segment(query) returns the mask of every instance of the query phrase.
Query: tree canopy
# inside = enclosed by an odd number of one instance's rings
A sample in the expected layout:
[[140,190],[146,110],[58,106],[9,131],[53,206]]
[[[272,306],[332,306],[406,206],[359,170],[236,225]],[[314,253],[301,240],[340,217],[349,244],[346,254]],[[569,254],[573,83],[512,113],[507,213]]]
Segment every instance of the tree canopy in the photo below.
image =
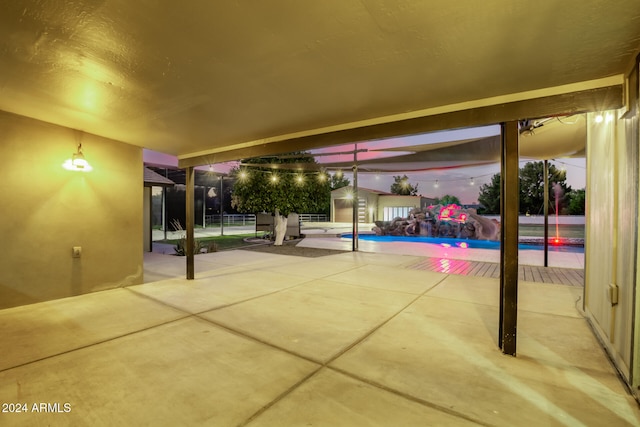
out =
[[482,213],[495,214],[500,214],[500,174],[496,174],[491,177],[491,182],[487,184],[483,184],[480,188],[480,193],[478,197],[478,201],[484,208]]
[[[543,214],[544,204],[544,162],[539,162],[529,162],[522,167],[519,172],[520,193],[519,197],[520,213]],[[555,165],[549,164],[549,213],[556,213],[555,201],[558,200],[558,211],[562,212],[566,207],[568,199],[567,195],[573,191],[566,183],[566,171],[558,170]],[[493,175],[490,183],[481,186],[478,200],[484,207],[484,213],[496,214],[500,213],[500,173]]]
[[579,189],[577,190],[573,190],[567,194],[568,202],[568,206],[567,210],[569,215],[585,215],[585,189]]
[[393,176],[394,180],[390,188],[390,192],[394,194],[401,195],[411,195],[413,196],[417,195],[418,188],[418,184],[412,185],[409,183],[407,175],[401,176]]
[[314,172],[280,170],[271,166],[275,164],[292,163],[316,163],[312,157],[303,152],[297,152],[293,155],[282,158],[273,157],[246,159],[246,163],[257,165],[265,164],[265,167],[255,166],[250,168],[236,167],[232,172],[236,177],[232,198],[232,205],[240,212],[249,213],[272,212],[278,210],[281,215],[288,216],[291,212],[304,213],[317,213],[325,210],[330,203],[330,183],[328,177],[322,172]]
[[330,188],[332,191],[339,188],[345,187],[350,185],[350,180],[344,176],[344,174],[340,172],[337,172],[332,175],[331,174],[330,183]]
[[[519,174],[520,182],[520,212],[534,214],[544,214],[544,162],[529,162],[521,169]],[[558,214],[564,205],[564,197],[571,189],[566,183],[566,171],[558,170],[553,164],[549,164],[549,213],[556,213],[555,202],[557,198],[558,204]]]
[[460,199],[456,196],[451,195],[447,194],[448,195],[445,195],[440,198],[436,198],[436,200],[434,204],[439,204],[445,206],[452,204],[461,205],[461,203]]

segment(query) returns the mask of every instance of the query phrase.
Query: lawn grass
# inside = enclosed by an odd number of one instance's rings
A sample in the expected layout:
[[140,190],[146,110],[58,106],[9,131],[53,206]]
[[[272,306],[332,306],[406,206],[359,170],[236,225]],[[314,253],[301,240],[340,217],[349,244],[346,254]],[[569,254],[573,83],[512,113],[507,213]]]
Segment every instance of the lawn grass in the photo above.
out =
[[[570,238],[584,238],[585,234],[585,226],[576,224],[560,224],[558,227],[558,231],[559,237]],[[544,224],[519,224],[519,236],[544,237]],[[556,226],[550,222],[548,229],[548,236],[556,236]]]
[[[250,237],[255,237],[255,233],[250,233],[248,234],[228,235],[207,237],[201,238],[196,238],[196,240],[205,244],[212,242],[215,242],[219,251],[231,249],[237,249],[246,246],[250,246],[254,243],[248,243],[244,241],[245,238]],[[158,240],[158,243],[163,243],[175,245],[178,243],[179,239]]]

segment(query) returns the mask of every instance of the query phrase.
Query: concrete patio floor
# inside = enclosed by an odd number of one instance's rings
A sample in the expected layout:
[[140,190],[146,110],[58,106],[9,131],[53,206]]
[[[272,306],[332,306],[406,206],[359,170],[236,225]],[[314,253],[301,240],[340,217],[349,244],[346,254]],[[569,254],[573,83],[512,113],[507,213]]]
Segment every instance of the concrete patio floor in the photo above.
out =
[[[184,280],[185,258],[150,253],[145,256],[145,273],[150,283],[0,311],[0,335],[3,349],[0,361],[0,402],[7,404],[27,403],[27,413],[0,413],[0,425],[46,425],[369,426],[494,425],[503,426],[640,426],[640,413],[637,403],[626,390],[580,312],[582,287],[519,282],[518,357],[504,356],[497,346],[499,279],[455,275],[404,268],[419,261],[419,256],[360,252],[309,258],[236,250],[196,256],[196,280]],[[33,412],[41,402],[60,412]]]

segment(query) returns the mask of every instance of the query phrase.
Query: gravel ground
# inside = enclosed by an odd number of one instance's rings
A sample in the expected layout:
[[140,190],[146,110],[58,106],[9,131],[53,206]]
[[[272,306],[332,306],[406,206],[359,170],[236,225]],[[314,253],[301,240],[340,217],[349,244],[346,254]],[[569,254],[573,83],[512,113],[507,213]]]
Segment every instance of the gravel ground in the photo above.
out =
[[301,241],[299,240],[292,241],[285,241],[282,246],[275,246],[271,243],[261,243],[251,246],[242,247],[241,250],[246,250],[272,253],[276,254],[297,256],[306,257],[318,257],[343,253],[349,251],[316,248],[300,247],[295,246]]

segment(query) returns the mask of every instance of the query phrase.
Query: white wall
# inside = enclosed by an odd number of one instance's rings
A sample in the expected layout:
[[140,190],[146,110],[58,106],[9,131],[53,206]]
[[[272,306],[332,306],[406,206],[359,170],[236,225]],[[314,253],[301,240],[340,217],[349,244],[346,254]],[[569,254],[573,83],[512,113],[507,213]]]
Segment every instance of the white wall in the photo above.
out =
[[[142,149],[130,145],[0,111],[0,165],[3,173],[0,182],[0,234],[1,238],[0,273],[0,308],[15,306],[133,284],[142,283],[143,267],[142,230],[143,176]],[[82,141],[85,156],[95,169],[91,172],[85,173],[67,171],[60,166],[76,149],[78,141]],[[82,258],[72,258],[72,246],[82,246]]]
[[[596,114],[589,114],[587,118],[587,210],[585,256],[585,310],[594,328],[621,372],[629,382],[631,375],[635,301],[638,217],[638,137],[637,130],[629,132],[628,126],[634,127],[632,120],[617,120],[618,112],[610,112],[610,119],[597,123],[595,119]],[[615,306],[608,296],[611,283],[617,285],[619,302]]]

